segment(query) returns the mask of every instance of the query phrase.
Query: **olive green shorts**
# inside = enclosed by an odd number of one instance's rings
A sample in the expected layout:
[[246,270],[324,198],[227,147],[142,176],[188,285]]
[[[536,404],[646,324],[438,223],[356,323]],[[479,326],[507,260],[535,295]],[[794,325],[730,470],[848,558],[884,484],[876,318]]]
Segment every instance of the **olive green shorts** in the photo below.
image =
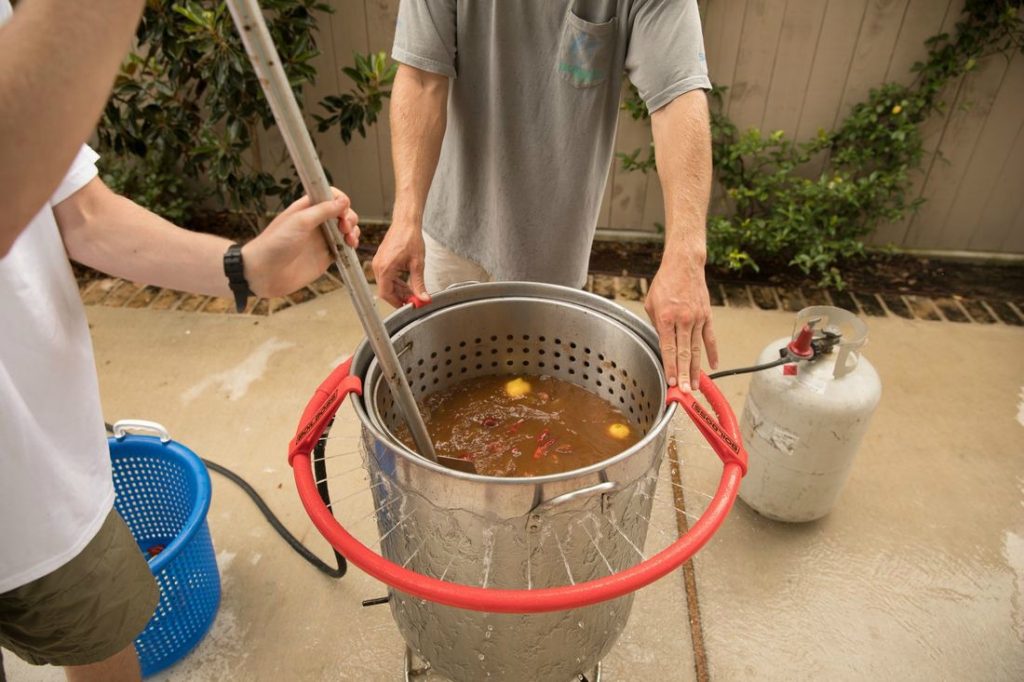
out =
[[83,665],[102,661],[125,649],[145,627],[155,610],[159,599],[159,590],[145,559],[125,523],[116,511],[111,512],[92,541],[69,562],[39,579],[0,595],[0,645],[30,663],[63,666]]

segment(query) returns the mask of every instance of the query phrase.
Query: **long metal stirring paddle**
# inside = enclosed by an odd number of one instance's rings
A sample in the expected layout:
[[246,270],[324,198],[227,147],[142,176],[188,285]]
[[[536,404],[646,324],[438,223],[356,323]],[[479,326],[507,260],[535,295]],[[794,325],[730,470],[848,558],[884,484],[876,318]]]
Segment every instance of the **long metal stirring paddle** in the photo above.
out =
[[[312,202],[317,203],[333,199],[333,195],[281,62],[279,55],[269,33],[257,0],[227,0],[227,4],[302,183]],[[367,282],[355,252],[342,238],[338,230],[336,218],[321,225],[325,240],[344,280],[370,344],[383,370],[385,379],[409,427],[420,454],[436,463],[437,456],[409,385],[383,323],[378,314]]]

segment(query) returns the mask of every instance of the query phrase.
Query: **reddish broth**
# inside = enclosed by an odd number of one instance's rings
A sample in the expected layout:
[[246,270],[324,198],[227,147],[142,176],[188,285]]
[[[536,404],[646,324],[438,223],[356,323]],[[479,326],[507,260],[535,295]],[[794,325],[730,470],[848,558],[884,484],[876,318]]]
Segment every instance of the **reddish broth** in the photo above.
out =
[[[643,433],[615,407],[601,398],[573,384],[546,376],[493,376],[471,379],[430,395],[419,405],[437,454],[474,461],[478,474],[493,476],[518,477],[549,475],[574,470],[605,460],[627,449],[639,441]],[[415,450],[411,436],[403,423],[396,436],[410,448]]]

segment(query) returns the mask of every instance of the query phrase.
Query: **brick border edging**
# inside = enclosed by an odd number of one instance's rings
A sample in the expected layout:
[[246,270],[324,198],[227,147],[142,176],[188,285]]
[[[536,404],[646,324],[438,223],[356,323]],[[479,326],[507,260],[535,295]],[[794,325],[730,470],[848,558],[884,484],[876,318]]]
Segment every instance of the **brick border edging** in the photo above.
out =
[[[228,298],[190,294],[151,286],[141,286],[119,278],[105,278],[79,284],[83,304],[128,308],[223,314],[228,313],[235,314],[234,300]],[[313,283],[285,297],[252,299],[242,315],[267,316],[285,309],[311,300],[342,287],[342,282],[330,273],[326,273]]]
[[[937,297],[909,294],[873,293],[751,285],[729,282],[710,282],[709,287],[712,306],[796,312],[809,305],[832,305],[869,317],[893,317],[931,321],[1024,326],[1024,301],[970,298],[953,295]],[[220,314],[234,313],[234,301],[227,298],[195,295],[149,286],[142,286],[117,278],[106,278],[79,284],[83,304],[138,309],[171,310]],[[306,287],[284,297],[252,300],[243,315],[267,316],[334,291],[343,286],[339,278],[328,272]],[[646,298],[650,280],[641,276],[589,275],[584,289],[610,299],[641,301]],[[373,281],[366,261],[363,269]]]
[[[988,324],[1002,323],[1013,326],[1024,326],[1024,302],[1016,303],[1004,300],[967,298],[956,295],[933,297],[911,294],[866,293],[819,289],[807,289],[745,284],[710,282],[709,290],[712,306],[796,312],[810,305],[831,305],[870,317],[884,317],[889,316],[930,321]],[[649,286],[648,279],[630,276],[590,275],[587,280],[586,290],[614,300],[644,300]]]

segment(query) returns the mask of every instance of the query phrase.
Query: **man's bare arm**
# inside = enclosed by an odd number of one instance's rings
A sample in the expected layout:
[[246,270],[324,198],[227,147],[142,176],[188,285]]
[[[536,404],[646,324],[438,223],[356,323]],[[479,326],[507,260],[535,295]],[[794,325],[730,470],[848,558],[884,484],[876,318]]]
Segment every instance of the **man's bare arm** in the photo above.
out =
[[12,18],[0,28],[0,188],[0,258],[6,254],[19,234],[50,197],[98,120],[109,94],[115,74],[127,52],[144,4],[142,0],[21,0]]
[[659,176],[663,190],[666,215],[665,247],[661,265],[651,285],[645,306],[658,332],[667,376],[670,384],[696,390],[699,377],[702,339],[712,369],[717,366],[718,356],[704,271],[706,256],[706,220],[712,173],[710,128],[706,94],[699,89],[682,95],[651,115]]
[[[393,305],[400,306],[412,295],[428,300],[423,281],[424,249],[422,234],[422,219],[427,196],[436,168],[446,127],[447,102],[449,77],[431,73],[404,64],[399,67],[391,98],[392,152],[396,183],[396,198],[392,224],[373,261],[373,265],[382,298]],[[409,283],[402,278],[404,272],[409,272]]]

